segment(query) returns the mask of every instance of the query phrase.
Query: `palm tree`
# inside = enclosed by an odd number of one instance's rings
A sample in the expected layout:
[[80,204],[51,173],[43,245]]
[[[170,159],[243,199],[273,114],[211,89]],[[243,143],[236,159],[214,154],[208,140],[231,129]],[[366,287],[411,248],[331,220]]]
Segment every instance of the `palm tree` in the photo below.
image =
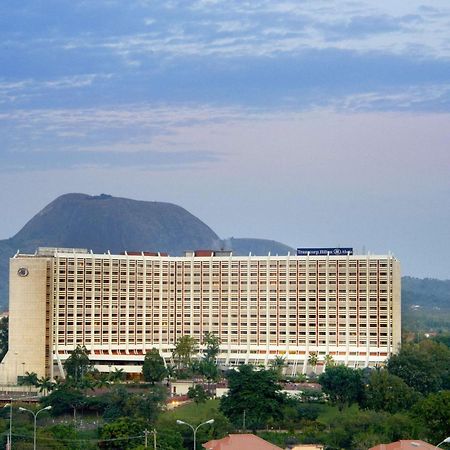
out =
[[272,370],[276,373],[278,379],[280,379],[282,375],[283,369],[286,365],[285,358],[282,356],[278,355],[271,361],[270,362],[270,366]]
[[108,378],[109,376],[109,381],[114,384],[114,383],[118,383],[124,380],[125,374],[123,369],[115,367],[114,371],[110,373],[109,372]]
[[110,378],[109,374],[105,373],[101,373],[97,375],[95,387],[99,388],[103,388],[109,386],[110,384]]
[[335,365],[335,362],[333,356],[329,354],[326,354],[324,357],[324,371],[325,371],[327,367],[331,367]]
[[21,385],[30,386],[38,386],[39,382],[38,376],[35,372],[31,372],[31,373],[27,371],[23,377],[19,380],[19,384]]
[[318,357],[316,352],[311,352],[308,358],[308,362],[311,367],[313,368],[313,372],[316,373],[316,369],[318,362]]
[[53,391],[56,385],[50,378],[51,377],[43,377],[39,379],[38,378],[37,387],[39,388],[39,392],[43,393],[45,395],[49,394],[47,393]]

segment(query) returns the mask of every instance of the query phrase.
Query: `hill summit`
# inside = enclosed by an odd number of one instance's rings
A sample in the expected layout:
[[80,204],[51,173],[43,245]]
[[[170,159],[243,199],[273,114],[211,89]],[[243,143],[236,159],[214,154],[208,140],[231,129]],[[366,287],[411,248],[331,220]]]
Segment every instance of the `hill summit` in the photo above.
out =
[[170,203],[142,201],[113,197],[109,195],[90,196],[83,194],[67,194],[59,197],[48,205],[29,221],[11,240],[18,248],[34,250],[37,246],[50,245],[60,247],[79,247],[91,249],[95,252],[102,252],[109,250],[114,253],[130,250],[148,250],[169,252],[171,254],[179,254],[184,250],[192,248],[217,248],[221,240],[214,231],[199,219],[181,207]]

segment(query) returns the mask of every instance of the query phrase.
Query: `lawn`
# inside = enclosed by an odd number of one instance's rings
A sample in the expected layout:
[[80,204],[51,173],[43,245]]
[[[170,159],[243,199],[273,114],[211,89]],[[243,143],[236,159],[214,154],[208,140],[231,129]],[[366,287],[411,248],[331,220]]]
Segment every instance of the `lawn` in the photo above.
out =
[[200,404],[189,403],[169,411],[165,411],[158,420],[158,423],[174,423],[178,420],[182,420],[188,422],[193,425],[196,425],[210,419],[218,414],[219,403],[219,399],[212,399]]

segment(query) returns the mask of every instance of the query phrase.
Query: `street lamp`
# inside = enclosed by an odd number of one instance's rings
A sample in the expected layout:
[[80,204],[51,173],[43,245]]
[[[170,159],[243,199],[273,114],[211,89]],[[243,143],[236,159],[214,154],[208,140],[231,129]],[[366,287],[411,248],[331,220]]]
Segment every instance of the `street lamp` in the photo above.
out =
[[156,429],[154,429],[150,431],[146,429],[144,430],[145,444],[145,448],[149,447],[148,446],[148,434],[153,434],[153,446],[154,450],[158,449],[157,448],[156,441],[157,432]]
[[450,441],[450,437],[447,437],[447,438],[443,440],[443,441],[436,445],[436,448],[438,448],[441,444],[445,443],[449,443]]
[[32,414],[34,418],[34,432],[33,449],[36,450],[36,429],[37,417],[39,413],[46,410],[49,410],[53,407],[49,405],[49,406],[46,407],[39,410],[35,413],[31,410],[21,407],[19,407],[19,410],[23,412],[28,412]]
[[214,423],[214,419],[211,419],[207,421],[200,424],[195,428],[191,425],[188,423],[181,420],[177,420],[176,422],[177,424],[181,424],[189,426],[193,431],[194,447],[193,445],[194,450],[196,450],[196,435],[197,431],[201,426]]
[[13,399],[11,397],[10,402],[10,403],[5,404],[3,408],[5,408],[9,406],[10,410],[9,430],[8,441],[8,445],[7,449],[10,450],[12,447],[12,405],[13,402],[12,401]]

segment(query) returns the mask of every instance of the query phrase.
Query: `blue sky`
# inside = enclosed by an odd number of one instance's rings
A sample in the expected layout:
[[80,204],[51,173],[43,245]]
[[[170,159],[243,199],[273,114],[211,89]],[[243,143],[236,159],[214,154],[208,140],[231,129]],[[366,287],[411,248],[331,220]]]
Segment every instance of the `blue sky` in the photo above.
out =
[[13,235],[29,218],[57,196],[66,192],[105,193],[139,199],[168,201],[180,204],[205,221],[222,237],[259,237],[279,240],[292,246],[352,246],[379,254],[391,251],[401,259],[404,274],[450,279],[450,3],[446,1],[272,1],[42,0],[5,0],[0,3],[0,184],[0,205],[5,214],[0,223],[0,239]]

